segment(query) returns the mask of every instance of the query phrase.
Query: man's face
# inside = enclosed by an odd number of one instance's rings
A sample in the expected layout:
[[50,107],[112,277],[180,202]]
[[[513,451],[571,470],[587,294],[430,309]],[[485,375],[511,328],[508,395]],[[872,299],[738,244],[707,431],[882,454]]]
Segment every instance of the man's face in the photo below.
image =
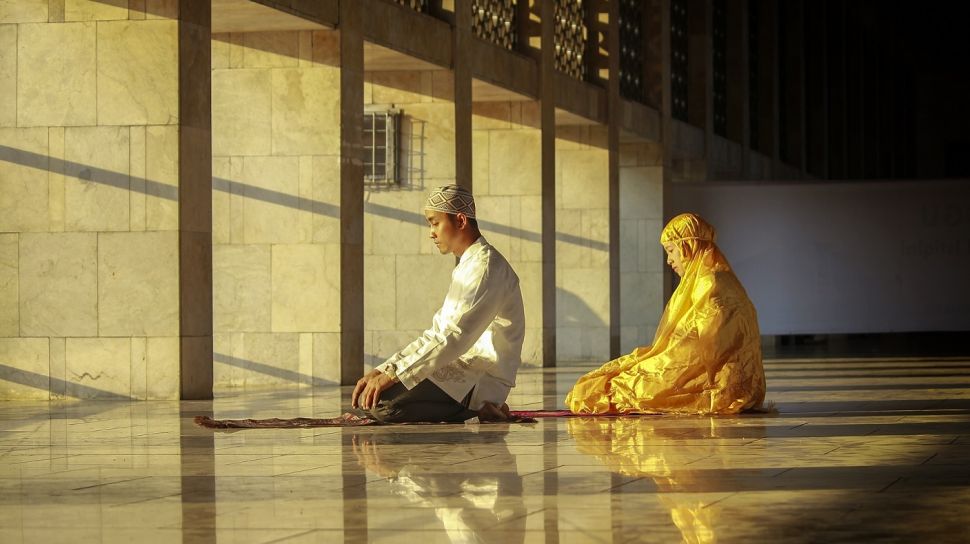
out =
[[459,224],[463,215],[459,213],[456,220],[444,212],[431,210],[425,210],[425,216],[430,228],[430,237],[441,254],[453,253],[455,242],[460,232]]
[[666,263],[680,276],[682,276],[684,272],[683,256],[678,245],[674,244],[662,244],[667,256]]

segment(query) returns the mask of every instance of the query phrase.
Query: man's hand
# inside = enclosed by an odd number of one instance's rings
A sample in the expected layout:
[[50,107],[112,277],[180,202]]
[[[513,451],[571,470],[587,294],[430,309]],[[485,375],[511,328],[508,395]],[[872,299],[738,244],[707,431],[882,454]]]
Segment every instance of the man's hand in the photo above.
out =
[[375,369],[359,380],[356,385],[352,395],[352,406],[355,408],[361,408],[368,410],[376,406],[381,393],[389,388],[395,383],[394,379],[380,371]]
[[369,380],[381,373],[379,370],[375,369],[359,379],[355,386],[352,396],[352,408],[359,408],[358,399],[365,388]]

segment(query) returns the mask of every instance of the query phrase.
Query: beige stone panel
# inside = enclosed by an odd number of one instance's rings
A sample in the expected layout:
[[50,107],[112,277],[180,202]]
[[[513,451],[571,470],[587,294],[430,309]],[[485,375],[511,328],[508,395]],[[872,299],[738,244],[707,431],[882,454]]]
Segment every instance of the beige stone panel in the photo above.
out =
[[127,231],[130,225],[129,214],[129,127],[75,127],[65,130],[66,179],[65,184],[65,226],[68,231]]
[[213,336],[214,364],[213,365],[213,387],[215,392],[225,391],[234,386],[233,383],[233,365],[225,363],[232,358],[232,335],[228,333],[221,333],[215,332]]
[[102,125],[125,124],[177,124],[179,116],[178,91],[178,27],[176,21],[163,20],[145,21],[126,21],[98,22],[97,40],[98,108],[98,123]]
[[608,153],[599,151],[576,151],[562,155],[561,192],[562,208],[571,209],[608,208]]
[[339,152],[339,87],[340,83],[339,70],[328,67],[309,69],[281,69],[272,71],[272,151],[274,155],[305,155],[335,154]]
[[325,245],[276,245],[272,251],[272,331],[277,332],[338,332],[340,324],[340,300],[339,245],[329,244]]
[[0,399],[8,400],[19,399],[48,399],[50,395],[49,360],[49,342],[47,338],[0,338],[0,364],[3,369],[0,380]]
[[429,238],[429,231],[422,211],[427,197],[426,191],[399,190],[401,191],[365,191],[365,251],[372,254],[381,255],[403,254],[412,255],[424,252],[437,252]]
[[448,290],[454,265],[454,257],[450,255],[424,256],[409,256],[401,255],[396,257],[396,289],[397,293],[396,320],[398,329],[424,330],[430,327],[433,315],[442,305]]
[[64,160],[65,156],[65,127],[50,127],[48,132],[49,144],[49,173],[48,177],[49,193],[49,232],[64,232],[65,223],[65,164]]
[[641,146],[638,155],[638,164],[642,166],[663,166],[664,154],[664,146],[659,142],[657,143],[645,144]]
[[541,366],[543,361],[543,336],[541,328],[533,327],[526,327],[524,335],[522,349],[522,364],[528,366]]
[[[298,189],[299,199],[299,227],[300,231],[309,233],[310,241],[313,241],[314,227],[314,211],[320,211],[321,206],[314,203],[313,196],[313,165],[314,161],[312,156],[301,156],[299,159],[299,185]],[[339,243],[338,239],[333,243]]]
[[540,132],[535,130],[513,130],[511,131],[494,131],[490,132],[489,190],[492,195],[510,195],[539,194],[541,184],[541,163]]
[[392,72],[368,72],[368,77],[373,87],[373,100],[374,104],[396,105],[403,108],[408,104],[427,102],[431,102],[431,72],[396,71]]
[[147,230],[177,230],[179,226],[179,209],[178,197],[179,175],[179,126],[149,126],[146,130],[146,171],[148,183],[145,209]]
[[15,233],[0,234],[0,337],[10,337],[19,336],[20,321],[19,308],[19,235]]
[[454,102],[454,77],[453,72],[446,70],[437,70],[432,72],[432,93],[434,102]]
[[13,23],[48,22],[48,8],[49,0],[0,0],[0,24]]
[[531,263],[513,262],[512,266],[520,280],[520,290],[523,300],[525,315],[525,322],[527,326],[527,337],[523,347],[523,361],[542,362],[542,334],[541,329],[543,312],[542,305],[542,285],[544,280],[541,263]]
[[590,140],[588,126],[556,126],[556,139],[555,143],[557,151],[582,150],[588,150],[590,147]]
[[621,219],[619,225],[620,230],[619,235],[619,250],[620,272],[633,272],[639,270],[640,255],[639,254],[640,247],[639,236],[639,220]]
[[271,154],[272,113],[271,104],[272,72],[267,70],[214,70],[212,74],[212,156],[267,155]]
[[271,288],[271,246],[261,245],[218,245],[213,248],[213,283],[214,293],[213,300],[214,324],[216,332],[268,331],[271,327],[272,293]]
[[542,228],[542,196],[521,196],[513,201],[513,213],[516,213],[515,204],[518,208],[518,214],[513,216],[513,220],[518,216],[518,227],[525,233],[519,237],[520,245],[518,259],[523,261],[542,262],[542,246],[541,242]]
[[28,232],[47,231],[49,222],[48,206],[49,202],[48,172],[46,172],[48,147],[48,131],[44,128],[0,128],[0,149],[4,157],[0,163],[0,226],[0,232]]
[[214,157],[212,161],[213,188],[212,197],[212,238],[213,244],[229,244],[231,239],[231,195],[225,183],[231,179],[231,160],[227,157]]
[[[96,23],[75,23],[53,24],[20,24],[18,41],[17,113],[18,127],[95,125],[97,116],[96,91],[97,87],[96,68]],[[64,47],[68,42],[72,47]]]
[[130,193],[130,231],[144,231],[146,227],[146,202],[147,198],[146,167],[146,128],[142,126],[130,127],[129,153]]
[[484,130],[473,130],[472,137],[472,170],[474,192],[476,196],[483,195],[487,195],[491,193],[489,180],[490,164],[490,150],[489,145],[490,135],[490,131]]
[[130,394],[133,399],[143,400],[147,398],[147,389],[148,385],[147,370],[147,338],[143,337],[133,337],[131,340],[131,356],[130,360],[131,390]]
[[638,221],[638,245],[639,271],[662,273],[666,264],[666,256],[659,241],[661,231],[663,227],[663,223],[661,219],[651,219]]
[[385,256],[367,255],[365,259],[364,284],[365,330],[390,330],[395,328],[396,308],[397,299],[396,294],[396,279],[395,256]]
[[371,351],[366,354],[368,358],[380,364],[413,341],[427,328],[431,326],[431,315],[429,315],[423,329],[374,331],[372,335],[371,347]]
[[630,167],[634,167],[638,165],[638,154],[642,144],[620,144],[618,154],[618,164],[621,169],[621,178],[623,175],[623,169]]
[[299,157],[246,157],[243,161],[241,176],[243,200],[243,227],[245,243],[291,243],[306,242],[311,239],[311,232],[301,230],[299,203]]
[[472,118],[473,128],[477,130],[507,130],[511,128],[511,102],[474,102],[472,105]]
[[230,45],[229,50],[229,68],[242,68],[244,52],[243,42],[245,37],[243,33],[229,33],[229,40]]
[[20,234],[20,304],[21,334],[25,336],[97,336],[97,235],[93,233],[59,233],[55,234]]
[[[230,68],[230,33],[217,33],[211,35],[211,48],[210,52],[211,58],[211,67],[213,71]],[[213,91],[213,98],[216,96]]]
[[180,339],[176,337],[149,337],[147,341],[147,352],[146,373],[148,381],[147,390],[147,397],[151,400],[178,400],[180,388]]
[[243,58],[243,68],[272,68],[295,67],[299,65],[299,31],[275,31],[273,32],[248,32],[242,34]]
[[301,333],[299,336],[299,367],[298,371],[300,375],[300,386],[313,386],[313,333]]
[[558,270],[557,275],[561,277],[560,284],[565,295],[562,299],[564,312],[571,317],[567,319],[567,323],[571,321],[592,327],[609,325],[609,269],[597,268],[584,268],[570,269]]
[[146,19],[177,19],[179,14],[179,0],[146,0],[147,4],[146,11]]
[[243,338],[244,346],[244,357],[233,361],[241,367],[245,387],[275,385],[297,386],[299,382],[299,334],[246,333]]
[[340,61],[339,40],[339,32],[334,30],[330,31],[314,31],[311,33],[312,45],[312,57],[314,63],[332,66],[339,66]]
[[539,101],[529,101],[527,102],[518,102],[520,113],[519,118],[513,121],[513,128],[516,128],[516,125],[523,128],[541,129],[541,106]]
[[[9,127],[16,126],[17,118],[16,110],[17,88],[17,26],[0,24],[0,127]],[[0,21],[3,17],[3,5],[0,1]]]
[[574,268],[588,266],[590,258],[590,248],[583,240],[583,210],[556,210],[556,262],[557,268]]
[[509,259],[517,259],[519,255],[512,251],[512,237],[509,233],[513,227],[511,220],[511,197],[480,196],[476,198],[476,213],[479,219],[483,234],[490,243],[501,253]]
[[624,219],[657,219],[662,217],[663,194],[662,185],[662,167],[625,167],[620,169],[619,183],[620,195],[620,217]]
[[156,336],[177,335],[179,331],[179,300],[178,235],[175,231],[159,232],[100,234],[98,246],[99,264],[99,334],[103,336]]
[[312,338],[312,375],[314,382],[321,380],[336,383],[340,383],[340,356],[341,350],[339,333],[313,333]]
[[230,191],[229,203],[230,239],[230,243],[244,243],[245,239],[245,222],[244,217],[245,203],[246,199],[244,194],[245,190],[245,186],[239,182],[243,179],[243,172],[244,160],[241,156],[234,158],[230,158],[230,173],[228,187],[224,187]]
[[67,389],[66,372],[66,338],[50,338],[50,364],[51,398],[65,398]]
[[66,338],[67,395],[74,398],[93,398],[119,396],[129,397],[131,388],[130,375],[131,343],[130,338]]
[[583,236],[590,248],[590,260],[588,266],[595,267],[609,267],[609,213],[607,209],[583,210]]
[[421,244],[431,244],[430,240],[426,238],[428,229],[418,225],[411,221],[376,215],[369,217],[365,228],[371,231],[371,238],[373,242],[372,253],[376,255],[394,255],[398,254],[409,255],[418,254]]
[[647,322],[655,321],[659,315],[658,308],[661,302],[662,284],[650,285],[654,275],[637,272],[625,272],[620,275],[620,286],[623,302],[620,309],[620,318],[622,326],[640,326]]
[[340,219],[339,215],[340,195],[340,156],[333,156],[314,156],[311,160],[311,186],[312,201],[311,205],[312,221],[312,240],[316,243],[340,243]]
[[312,66],[313,62],[312,31],[299,31],[298,42],[298,46],[299,66],[304,67]]
[[129,13],[128,14],[128,19],[133,20],[145,20],[146,0],[128,0]]
[[127,20],[129,16],[128,9],[128,0],[65,0],[64,4],[65,8],[65,20],[70,22],[75,21],[105,21],[125,19]]

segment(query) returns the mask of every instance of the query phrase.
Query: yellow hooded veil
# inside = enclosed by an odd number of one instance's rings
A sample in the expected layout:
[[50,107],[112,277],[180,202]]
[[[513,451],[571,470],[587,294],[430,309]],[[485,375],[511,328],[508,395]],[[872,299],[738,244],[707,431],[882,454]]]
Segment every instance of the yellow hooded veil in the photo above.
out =
[[679,245],[685,266],[681,281],[663,312],[652,345],[639,348],[581,377],[566,397],[566,406],[575,413],[663,413],[730,414],[761,407],[766,387],[762,362],[760,336],[755,308],[715,242],[716,233],[713,227],[695,214],[682,214],[672,219],[661,233],[661,243]]

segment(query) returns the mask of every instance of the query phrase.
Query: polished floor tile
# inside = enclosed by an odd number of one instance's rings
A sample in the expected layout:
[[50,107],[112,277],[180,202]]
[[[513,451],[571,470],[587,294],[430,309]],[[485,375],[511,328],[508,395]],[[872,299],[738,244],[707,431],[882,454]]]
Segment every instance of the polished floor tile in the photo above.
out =
[[[636,542],[969,542],[970,527],[970,359],[916,359],[776,360],[766,363],[770,397],[778,412],[730,417],[549,418],[529,425],[445,425],[302,429],[268,429],[216,432],[195,427],[191,418],[203,414],[218,418],[324,416],[340,413],[349,391],[337,387],[224,395],[211,402],[0,402],[0,542],[139,542],[301,543],[376,542],[626,543]],[[566,366],[555,370],[525,369],[509,403],[520,409],[561,408],[563,395],[586,367]]]

